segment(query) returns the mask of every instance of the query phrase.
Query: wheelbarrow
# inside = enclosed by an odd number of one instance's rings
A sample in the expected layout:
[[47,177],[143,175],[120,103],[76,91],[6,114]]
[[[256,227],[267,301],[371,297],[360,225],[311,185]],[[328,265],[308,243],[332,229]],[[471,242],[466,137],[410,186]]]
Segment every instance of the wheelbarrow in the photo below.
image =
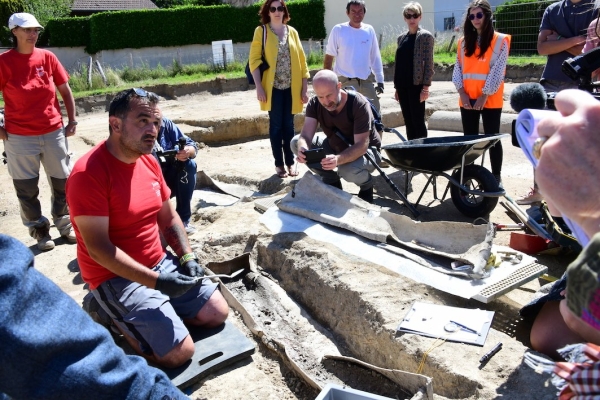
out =
[[[453,204],[463,214],[474,219],[487,215],[496,207],[499,197],[504,196],[506,192],[501,188],[491,172],[481,165],[476,165],[475,161],[482,156],[481,164],[483,164],[485,153],[501,139],[511,137],[507,134],[453,136],[425,138],[408,141],[395,129],[385,129],[396,134],[403,142],[382,146],[387,156],[386,161],[395,168],[405,172],[405,183],[404,194],[408,192],[409,172],[417,172],[425,174],[428,178],[427,184],[423,189],[414,207],[418,206],[429,185],[433,185],[434,199],[444,201],[449,189]],[[437,194],[437,179],[440,175],[444,177],[449,181],[440,200]],[[450,175],[444,171],[452,171]]]

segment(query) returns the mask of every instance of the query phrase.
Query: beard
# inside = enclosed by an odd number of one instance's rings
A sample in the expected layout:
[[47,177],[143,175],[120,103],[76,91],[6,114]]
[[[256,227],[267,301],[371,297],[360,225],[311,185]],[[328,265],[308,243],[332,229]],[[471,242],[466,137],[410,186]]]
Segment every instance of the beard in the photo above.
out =
[[331,112],[335,111],[341,102],[341,93],[338,93],[338,96],[336,100],[326,104],[321,103],[325,109]]
[[128,155],[137,157],[151,153],[153,149],[156,138],[155,136],[147,134],[138,139],[133,136],[123,127],[122,133],[119,139],[119,143],[121,148],[124,153]]

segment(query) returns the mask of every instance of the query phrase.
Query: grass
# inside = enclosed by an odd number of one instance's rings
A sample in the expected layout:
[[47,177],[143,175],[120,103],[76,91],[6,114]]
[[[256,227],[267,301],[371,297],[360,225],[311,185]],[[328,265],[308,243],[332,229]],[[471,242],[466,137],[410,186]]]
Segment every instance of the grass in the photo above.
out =
[[[72,73],[69,83],[76,98],[86,97],[92,95],[114,93],[133,86],[145,87],[160,84],[175,85],[213,80],[217,78],[231,79],[244,77],[245,62],[236,62],[228,64],[226,68],[205,64],[194,64],[182,65],[174,59],[171,65],[164,67],[160,65],[154,68],[144,65],[134,68],[126,67],[122,69],[104,68],[105,81],[97,70],[93,68],[91,88],[88,82],[88,65],[83,65],[80,71]],[[436,35],[434,54],[434,62],[438,64],[451,65],[455,63],[456,57],[456,42],[457,34],[450,32],[443,32]],[[385,26],[380,37],[382,60],[384,64],[390,64],[394,62],[396,49],[396,39],[402,31],[399,27]],[[536,55],[527,55],[511,54],[508,61],[509,65],[517,66],[534,65],[544,65],[547,57]],[[323,54],[321,48],[309,48],[307,56],[307,63],[310,70],[323,68]],[[0,94],[0,107],[5,106]]]

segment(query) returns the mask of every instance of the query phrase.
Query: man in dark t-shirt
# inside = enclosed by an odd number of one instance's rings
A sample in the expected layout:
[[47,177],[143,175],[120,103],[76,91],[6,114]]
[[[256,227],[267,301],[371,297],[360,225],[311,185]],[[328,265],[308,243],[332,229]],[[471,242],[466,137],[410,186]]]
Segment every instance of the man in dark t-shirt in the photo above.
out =
[[[310,99],[307,106],[304,125],[300,134],[295,136],[291,143],[292,150],[296,155],[299,163],[307,163],[311,171],[321,176],[324,183],[342,189],[340,177],[361,187],[357,197],[373,203],[373,181],[371,173],[376,167],[364,156],[368,151],[374,161],[380,162],[381,137],[373,125],[373,117],[368,100],[358,93],[350,93],[342,89],[336,74],[329,70],[321,70],[313,77],[313,89],[316,95]],[[308,163],[304,152],[312,148],[323,148],[326,156],[318,162]],[[316,134],[318,123],[321,127],[324,134]]]

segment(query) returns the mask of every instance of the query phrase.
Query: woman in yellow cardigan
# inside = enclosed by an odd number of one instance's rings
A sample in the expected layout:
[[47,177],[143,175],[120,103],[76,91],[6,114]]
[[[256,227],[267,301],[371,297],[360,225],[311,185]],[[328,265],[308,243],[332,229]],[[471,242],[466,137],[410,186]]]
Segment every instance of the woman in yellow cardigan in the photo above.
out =
[[[250,69],[256,83],[257,98],[260,102],[261,110],[269,112],[270,123],[269,132],[272,151],[275,161],[276,173],[281,178],[299,175],[294,168],[294,156],[290,147],[290,142],[294,135],[294,115],[303,111],[303,104],[308,102],[307,89],[307,81],[309,74],[305,56],[297,31],[286,24],[290,19],[289,13],[284,0],[266,0],[262,6],[259,13],[263,25],[256,28],[250,49],[249,58]],[[263,42],[263,29],[266,30],[265,58],[269,66],[264,72],[261,81],[259,66],[261,62],[261,53]]]

